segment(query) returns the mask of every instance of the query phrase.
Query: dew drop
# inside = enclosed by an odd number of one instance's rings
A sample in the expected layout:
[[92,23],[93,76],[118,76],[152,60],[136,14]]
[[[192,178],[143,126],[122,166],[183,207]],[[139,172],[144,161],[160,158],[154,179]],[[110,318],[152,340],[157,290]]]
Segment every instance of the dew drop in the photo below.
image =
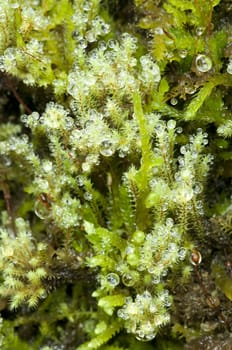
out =
[[45,205],[38,199],[35,202],[34,209],[34,213],[35,211],[36,216],[42,220],[44,220],[48,215],[48,211]]
[[120,309],[117,311],[117,315],[120,319],[121,318],[125,320],[127,320],[129,317],[128,313],[123,309]]
[[174,98],[173,97],[170,101],[171,105],[175,106],[176,104],[177,106],[178,100],[179,99]]
[[80,174],[77,178],[77,182],[80,187],[83,187],[85,182],[85,177],[81,175]]
[[115,287],[120,283],[120,279],[118,275],[119,274],[113,273],[109,273],[106,277],[107,282],[108,282],[111,287]]
[[85,36],[88,42],[91,43],[95,42],[96,40],[96,38],[93,32],[92,31],[88,31],[90,32],[87,32]]
[[91,164],[87,162],[83,162],[85,163],[82,163],[82,170],[85,172],[89,172],[91,168]]
[[168,129],[174,129],[176,126],[176,121],[171,119],[171,120],[168,121],[167,124]]
[[178,127],[177,129],[176,127],[176,132],[177,134],[181,134],[183,132],[183,128],[182,127]]
[[43,166],[42,164],[43,169],[46,173],[50,172],[52,169],[52,162],[48,161],[44,161]]
[[203,189],[201,184],[199,183],[195,183],[194,187],[193,185],[193,190],[194,194],[200,194],[201,193]]
[[156,275],[154,275],[152,279],[152,283],[155,284],[159,284],[160,282],[160,276]]
[[81,39],[79,42],[79,46],[83,49],[85,49],[87,46],[87,41],[85,39]]
[[196,34],[197,36],[201,36],[203,34],[204,30],[205,29],[201,27],[197,27],[199,28],[196,28]]
[[163,35],[164,33],[163,29],[161,27],[157,27],[156,29],[155,27],[154,34],[159,35]]
[[196,58],[196,67],[198,71],[204,73],[209,71],[212,67],[212,63],[211,59],[207,56],[203,54],[199,54]]
[[104,34],[108,34],[110,30],[110,25],[105,23],[103,23],[101,27],[101,29],[103,33]]
[[227,67],[227,72],[228,74],[232,74],[232,60],[230,60]]
[[192,95],[193,94],[196,92],[196,88],[193,86],[186,86],[185,89],[186,94]]
[[92,195],[90,192],[86,192],[84,195],[84,199],[88,201],[91,201],[93,196]]
[[78,30],[74,30],[72,33],[72,38],[75,39],[79,39],[80,33]]
[[106,45],[105,41],[100,41],[98,45],[99,50],[104,51],[107,49],[107,45]]
[[181,146],[180,149],[180,153],[184,155],[184,153],[185,155],[187,151],[186,146]]
[[190,189],[185,188],[187,189],[183,189],[182,193],[183,199],[184,197],[185,201],[190,201],[193,197],[193,190],[189,188]]
[[178,252],[178,256],[180,260],[184,260],[186,255],[186,249],[184,248],[180,248]]
[[112,39],[111,38],[108,42],[108,47],[112,49],[115,49],[117,45],[117,41]]
[[173,219],[169,217],[169,218],[166,219],[166,225],[170,227],[171,227],[175,224],[174,223]]
[[90,8],[90,3],[86,2],[83,6],[82,9],[87,12],[90,11],[91,7]]
[[112,156],[114,152],[114,148],[112,142],[108,140],[104,140],[101,144],[100,153],[104,156],[108,157]]
[[27,123],[28,119],[28,115],[24,114],[20,117],[20,119],[22,123]]
[[122,277],[122,283],[127,287],[132,287],[135,283],[135,281],[133,277],[130,273],[125,273]]
[[202,257],[200,252],[196,250],[193,250],[193,251],[190,256],[190,261],[192,265],[196,266],[200,264],[202,260]]
[[185,58],[187,56],[188,52],[187,50],[183,49],[179,51],[179,54],[180,58]]

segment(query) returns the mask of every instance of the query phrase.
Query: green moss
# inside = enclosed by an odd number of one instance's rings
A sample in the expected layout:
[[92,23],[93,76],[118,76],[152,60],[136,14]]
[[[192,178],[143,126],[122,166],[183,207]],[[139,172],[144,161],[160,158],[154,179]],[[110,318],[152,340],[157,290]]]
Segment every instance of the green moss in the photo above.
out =
[[1,194],[0,263],[1,275],[0,298],[1,321],[0,342],[3,349],[88,349],[110,350],[193,349],[200,344],[216,344],[231,331],[231,231],[231,100],[232,75],[231,24],[226,20],[231,9],[226,1],[191,1],[171,0],[159,1],[69,0],[55,1],[9,0],[0,2],[0,68],[2,76],[0,107],[0,184]]

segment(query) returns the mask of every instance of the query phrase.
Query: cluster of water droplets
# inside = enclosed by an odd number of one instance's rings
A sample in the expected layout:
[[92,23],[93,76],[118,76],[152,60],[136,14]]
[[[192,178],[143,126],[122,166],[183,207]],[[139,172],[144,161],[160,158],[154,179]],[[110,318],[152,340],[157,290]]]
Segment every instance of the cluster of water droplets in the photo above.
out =
[[135,335],[138,340],[143,341],[149,341],[155,338],[159,327],[163,326],[170,321],[170,317],[167,311],[167,307],[171,306],[171,300],[167,291],[165,290],[161,292],[156,296],[152,295],[149,291],[145,290],[142,294],[137,294],[134,301],[131,297],[126,298],[126,302],[123,308],[119,309],[117,313],[118,317],[125,321],[125,325],[127,332]]
[[[138,69],[139,64],[135,56],[137,48],[137,39],[127,33],[123,33],[119,40],[111,39],[108,42],[100,41],[98,47],[87,53],[80,54],[79,48],[75,67],[68,77],[68,92],[82,108],[91,108],[91,103],[96,96],[101,96],[102,104],[108,102],[110,96],[117,103],[120,108],[123,99],[127,98],[131,99],[135,89],[139,89],[140,85],[146,91],[154,87],[160,80],[160,73],[158,65],[152,59],[149,55],[140,57],[141,69]],[[82,57],[81,63],[78,59]],[[83,64],[83,57],[85,63]]]
[[41,86],[47,86],[47,81],[46,75],[49,75],[51,68],[51,61],[49,57],[44,54],[44,50],[43,43],[37,39],[33,38],[27,42],[23,48],[11,47],[6,48],[3,55],[0,58],[0,69],[3,71],[19,77],[23,80],[25,84],[29,85],[33,85],[38,84]]
[[142,69],[140,78],[144,83],[149,84],[152,86],[154,86],[154,82],[157,83],[159,82],[161,78],[159,66],[156,64],[150,55],[145,55],[140,58],[141,67]]
[[[115,152],[119,141],[119,137],[118,133],[110,128],[104,119],[103,115],[94,110],[90,110],[86,117],[80,121],[82,126],[80,129],[77,128],[72,131],[70,137],[70,142],[74,151],[79,150],[77,151],[87,155],[85,162],[91,165],[98,162],[98,156],[99,154],[105,157],[111,157]],[[93,158],[95,154],[96,162]]]
[[28,31],[28,27],[30,27],[37,31],[44,30],[49,24],[49,19],[48,17],[43,15],[43,11],[39,5],[38,7],[38,2],[33,4],[33,7],[24,5],[24,6],[20,6],[20,4],[18,3],[20,2],[14,2],[15,6],[14,7],[15,9],[19,7],[19,5],[21,8],[21,12],[20,10],[21,18],[21,24],[20,31],[21,33],[25,33]]
[[[104,93],[103,99],[109,94],[120,95],[117,97],[127,94],[136,86],[136,81],[134,67],[136,65],[136,61],[128,48],[128,44],[129,40],[124,39],[120,46],[116,40],[110,40],[105,43],[102,40],[97,48],[89,52],[89,53],[85,58],[86,70],[82,65],[79,69],[78,60],[74,71],[69,74],[68,81],[68,93],[75,98],[75,100],[80,101],[82,106],[86,99],[89,108],[89,100],[91,96],[95,96]],[[78,50],[77,61],[80,56],[80,52]],[[134,43],[130,42],[130,46],[134,47]]]
[[230,120],[228,120],[226,121],[217,128],[217,132],[220,136],[227,137],[231,137],[232,135],[232,121]]
[[74,121],[69,115],[67,110],[61,105],[57,104],[53,102],[49,102],[46,106],[46,107],[45,111],[38,120],[38,114],[33,113],[29,121],[31,122],[31,123],[37,119],[37,123],[39,123],[43,128],[46,132],[46,133],[64,130],[71,130],[74,125]]
[[156,224],[152,232],[147,235],[144,244],[140,248],[140,263],[138,266],[138,271],[146,271],[151,274],[152,280],[154,284],[158,284],[167,273],[167,270],[173,267],[179,260],[183,260],[185,258],[186,252],[185,248],[181,245],[182,237],[179,227],[174,224],[173,218],[167,218],[165,224]]
[[61,202],[53,203],[53,204],[51,208],[51,215],[53,220],[56,224],[59,227],[64,230],[70,229],[71,228],[78,227],[80,223],[80,211],[81,205],[79,200],[75,198],[71,198],[70,196],[66,195],[59,201]]
[[189,144],[180,147],[180,154],[181,154],[178,158],[179,170],[175,174],[176,187],[175,196],[175,202],[186,203],[197,197],[202,192],[203,188],[202,183],[204,179],[208,174],[209,168],[213,160],[211,155],[203,155],[202,153],[205,147],[208,143],[208,137],[207,133],[203,133],[202,129],[198,129],[196,136],[190,136],[190,140]]
[[110,25],[104,21],[104,19],[98,15],[98,6],[99,1],[81,1],[74,3],[74,13],[72,17],[72,20],[75,25],[75,29],[72,33],[72,38],[76,41],[78,46],[84,49],[90,44],[96,42],[100,36],[104,36],[108,34],[110,30]]

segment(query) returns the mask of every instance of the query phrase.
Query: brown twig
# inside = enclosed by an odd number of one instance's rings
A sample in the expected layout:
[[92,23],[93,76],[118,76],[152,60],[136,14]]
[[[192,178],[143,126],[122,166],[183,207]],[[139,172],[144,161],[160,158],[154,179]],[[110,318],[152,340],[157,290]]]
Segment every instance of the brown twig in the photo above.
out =
[[22,105],[27,113],[30,114],[32,113],[32,111],[26,104],[17,92],[15,87],[11,80],[10,79],[5,73],[4,76],[4,77],[9,88],[12,92],[14,96],[19,103],[20,104]]
[[11,197],[9,187],[5,182],[1,181],[0,186],[3,192],[3,194],[6,205],[7,212],[10,219],[11,226],[15,237],[17,236],[17,231],[16,229],[14,217],[11,204]]

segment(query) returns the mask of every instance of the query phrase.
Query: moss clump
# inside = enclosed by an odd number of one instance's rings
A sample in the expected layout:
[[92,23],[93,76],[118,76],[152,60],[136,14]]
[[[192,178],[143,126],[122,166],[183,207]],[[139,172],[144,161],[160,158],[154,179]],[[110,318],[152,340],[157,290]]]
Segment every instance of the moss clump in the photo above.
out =
[[232,28],[226,17],[230,7],[226,1],[147,1],[67,0],[55,1],[9,0],[0,2],[0,67],[2,78],[0,108],[0,179],[1,199],[0,258],[1,276],[0,299],[1,320],[0,343],[3,349],[95,349],[106,350],[197,349],[215,346],[221,349],[231,346],[231,230],[231,122],[232,53],[231,46]]

